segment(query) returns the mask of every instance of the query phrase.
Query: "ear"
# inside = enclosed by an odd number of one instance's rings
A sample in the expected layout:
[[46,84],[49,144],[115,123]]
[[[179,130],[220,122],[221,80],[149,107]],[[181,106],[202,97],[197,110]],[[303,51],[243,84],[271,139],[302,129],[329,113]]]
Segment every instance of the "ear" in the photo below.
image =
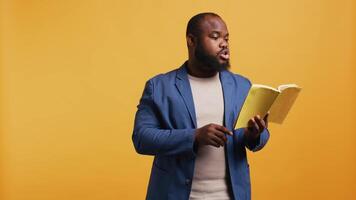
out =
[[196,37],[194,35],[190,34],[189,33],[186,37],[188,47],[192,47],[196,45]]

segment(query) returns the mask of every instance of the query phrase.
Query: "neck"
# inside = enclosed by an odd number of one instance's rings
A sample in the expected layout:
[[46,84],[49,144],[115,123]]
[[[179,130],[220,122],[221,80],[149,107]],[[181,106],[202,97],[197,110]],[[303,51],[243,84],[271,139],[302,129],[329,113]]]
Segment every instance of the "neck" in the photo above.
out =
[[211,71],[203,70],[204,68],[200,62],[196,60],[192,59],[189,59],[187,63],[187,67],[188,73],[192,76],[198,77],[201,78],[206,78],[215,76],[217,73],[218,72],[213,70]]

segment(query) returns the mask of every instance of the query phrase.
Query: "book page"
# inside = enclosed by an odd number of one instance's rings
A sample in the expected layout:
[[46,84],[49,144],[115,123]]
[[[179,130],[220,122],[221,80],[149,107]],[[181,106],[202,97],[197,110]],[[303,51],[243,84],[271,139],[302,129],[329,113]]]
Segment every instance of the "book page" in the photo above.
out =
[[280,93],[276,89],[264,86],[262,87],[259,85],[253,85],[250,90],[241,110],[235,126],[235,129],[245,127],[247,127],[247,124],[250,118],[254,117],[255,115],[259,115],[263,118],[270,109],[272,104],[275,100],[279,94]]
[[289,85],[289,87],[287,86],[280,86],[279,88],[281,91],[280,95],[277,97],[270,110],[270,114],[268,118],[269,121],[281,124],[284,120],[295,101],[301,89],[301,88],[296,85]]
[[299,88],[299,86],[295,84],[283,84],[285,85],[281,85],[278,87],[278,91],[282,91],[287,88],[296,87],[294,88]]

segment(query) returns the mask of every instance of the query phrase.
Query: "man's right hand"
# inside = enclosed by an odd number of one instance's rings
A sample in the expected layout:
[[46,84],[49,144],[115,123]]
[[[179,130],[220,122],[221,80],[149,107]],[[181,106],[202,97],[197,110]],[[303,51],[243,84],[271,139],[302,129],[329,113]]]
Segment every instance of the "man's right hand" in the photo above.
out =
[[227,140],[226,134],[233,135],[231,134],[234,134],[225,127],[217,124],[209,124],[195,130],[195,143],[197,146],[204,145],[211,145],[217,147],[224,146]]

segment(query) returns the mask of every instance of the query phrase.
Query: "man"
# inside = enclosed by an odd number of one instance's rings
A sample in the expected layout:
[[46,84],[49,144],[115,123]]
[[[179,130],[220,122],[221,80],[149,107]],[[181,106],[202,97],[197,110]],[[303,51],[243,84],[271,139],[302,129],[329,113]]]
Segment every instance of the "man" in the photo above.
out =
[[247,128],[232,130],[251,85],[249,80],[241,76],[228,71],[230,58],[228,42],[229,34],[225,22],[215,13],[201,13],[191,18],[188,24],[186,35],[189,58],[181,67],[170,72],[156,76],[147,82],[137,110],[132,138],[136,151],[141,154],[154,155],[154,159],[146,198],[151,200],[224,199],[250,200],[250,180],[249,167],[246,156],[246,146],[249,150],[258,151],[268,142],[269,134],[267,127],[267,116],[262,119],[258,116],[250,119]]

